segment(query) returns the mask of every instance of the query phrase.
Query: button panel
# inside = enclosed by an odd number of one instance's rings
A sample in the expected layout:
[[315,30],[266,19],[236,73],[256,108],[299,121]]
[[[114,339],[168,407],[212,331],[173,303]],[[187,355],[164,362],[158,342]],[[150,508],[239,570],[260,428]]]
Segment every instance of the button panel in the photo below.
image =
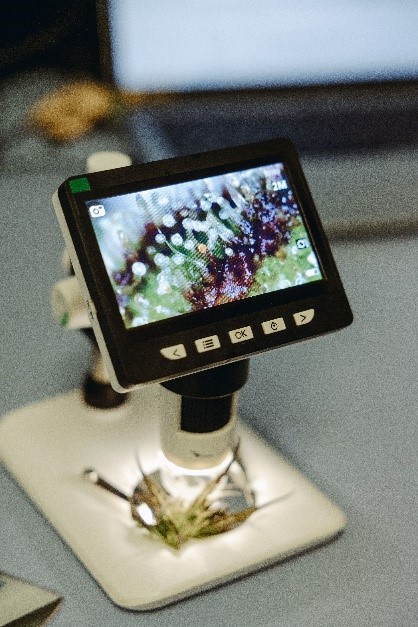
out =
[[[308,324],[314,319],[315,313],[315,308],[308,309],[289,314],[283,317],[278,317],[263,321],[253,325],[254,329],[259,329],[254,338],[253,326],[247,325],[227,331],[231,345],[254,340],[255,344],[253,350],[257,352],[259,350],[265,350],[265,343],[259,344],[262,339],[261,331],[266,336],[278,333],[284,331],[290,331],[290,321],[287,317],[293,317],[294,326],[299,327]],[[236,357],[236,353],[230,354],[228,350],[228,342],[223,342],[221,347],[221,341],[218,335],[214,334],[193,340],[197,353],[201,354],[215,350],[220,349],[222,354],[220,359],[224,360],[230,357]],[[172,346],[165,347],[159,350],[162,356],[171,361],[179,360],[189,357],[184,344],[180,343]],[[243,346],[243,351],[252,353],[250,345],[246,350]],[[272,346],[278,342],[272,338]],[[209,358],[212,362],[214,358]]]

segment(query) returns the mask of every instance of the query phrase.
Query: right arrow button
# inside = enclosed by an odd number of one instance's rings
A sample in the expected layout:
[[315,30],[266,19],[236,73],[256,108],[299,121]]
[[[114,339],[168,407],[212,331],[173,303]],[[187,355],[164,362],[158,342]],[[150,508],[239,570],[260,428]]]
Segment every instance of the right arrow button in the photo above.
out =
[[314,308],[302,311],[293,314],[294,321],[297,326],[301,326],[310,323],[314,317],[315,310],[313,309]]

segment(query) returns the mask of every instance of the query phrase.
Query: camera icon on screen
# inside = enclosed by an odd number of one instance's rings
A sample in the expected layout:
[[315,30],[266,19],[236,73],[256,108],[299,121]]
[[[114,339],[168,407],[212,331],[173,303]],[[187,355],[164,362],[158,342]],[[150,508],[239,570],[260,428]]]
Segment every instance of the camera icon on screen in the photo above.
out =
[[95,218],[104,216],[106,212],[104,206],[100,204],[98,205],[93,205],[89,207],[89,213],[91,218]]

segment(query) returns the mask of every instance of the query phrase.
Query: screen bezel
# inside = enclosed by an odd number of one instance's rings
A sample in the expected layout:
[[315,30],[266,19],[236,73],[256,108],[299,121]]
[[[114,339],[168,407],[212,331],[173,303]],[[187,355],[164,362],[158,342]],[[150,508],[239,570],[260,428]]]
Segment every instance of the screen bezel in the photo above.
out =
[[[159,344],[168,345],[177,343],[179,335],[185,336],[193,332],[204,333],[205,329],[219,328],[241,318],[295,303],[343,293],[342,286],[323,230],[294,148],[288,140],[278,139],[235,148],[230,148],[108,171],[84,175],[89,183],[90,191],[71,192],[69,179],[60,187],[58,192],[61,204],[86,283],[97,314],[97,318],[111,358],[129,379],[135,358],[139,355],[146,360],[150,348]],[[294,194],[314,251],[317,257],[323,279],[297,286],[174,317],[145,325],[127,329],[121,317],[114,292],[105,266],[88,212],[86,201],[203,178],[210,176],[279,162],[284,164],[291,188]],[[234,355],[246,356],[256,351],[249,346],[234,348]],[[216,364],[217,356],[208,354],[204,359],[206,367]],[[176,363],[181,372],[182,364]]]

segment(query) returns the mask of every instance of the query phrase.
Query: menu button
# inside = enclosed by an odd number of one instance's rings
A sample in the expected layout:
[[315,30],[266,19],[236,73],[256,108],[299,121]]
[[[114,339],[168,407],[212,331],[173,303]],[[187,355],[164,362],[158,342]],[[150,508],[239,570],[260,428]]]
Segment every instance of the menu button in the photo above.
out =
[[214,336],[210,336],[196,340],[195,339],[195,344],[198,352],[201,353],[221,348],[220,347],[220,343],[219,339],[217,335],[212,335]]

